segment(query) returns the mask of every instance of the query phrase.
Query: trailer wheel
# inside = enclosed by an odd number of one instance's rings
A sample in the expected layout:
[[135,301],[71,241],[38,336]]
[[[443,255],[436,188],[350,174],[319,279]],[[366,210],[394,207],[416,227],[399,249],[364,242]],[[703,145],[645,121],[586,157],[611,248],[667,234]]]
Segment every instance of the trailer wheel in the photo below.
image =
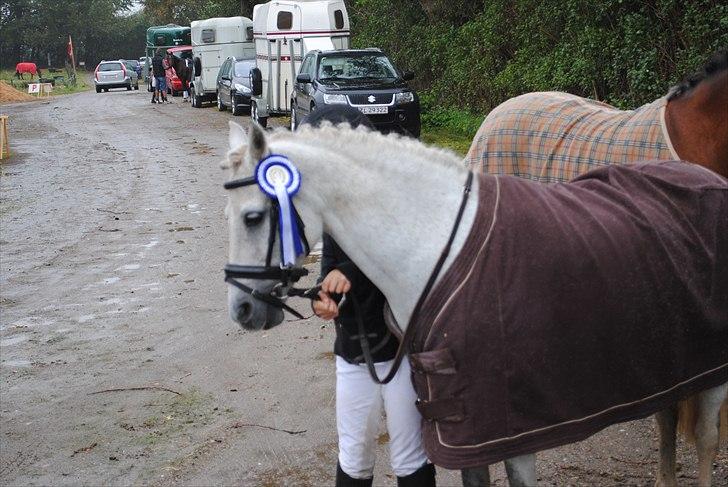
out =
[[268,117],[259,117],[258,115],[258,111],[256,102],[252,101],[251,102],[251,116],[252,120],[259,124],[261,127],[266,128],[267,126],[267,121]]
[[191,84],[190,88],[191,106],[195,108],[201,108],[201,98],[197,95],[196,91],[192,85]]

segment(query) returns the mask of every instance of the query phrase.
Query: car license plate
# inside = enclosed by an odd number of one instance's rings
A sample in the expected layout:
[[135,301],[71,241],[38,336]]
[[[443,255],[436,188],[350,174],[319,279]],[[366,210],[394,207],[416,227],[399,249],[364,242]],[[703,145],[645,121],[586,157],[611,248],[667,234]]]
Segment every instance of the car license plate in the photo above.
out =
[[377,106],[362,106],[364,107],[359,107],[359,110],[364,114],[370,115],[373,114],[387,114],[388,112],[388,107],[384,106],[385,107]]

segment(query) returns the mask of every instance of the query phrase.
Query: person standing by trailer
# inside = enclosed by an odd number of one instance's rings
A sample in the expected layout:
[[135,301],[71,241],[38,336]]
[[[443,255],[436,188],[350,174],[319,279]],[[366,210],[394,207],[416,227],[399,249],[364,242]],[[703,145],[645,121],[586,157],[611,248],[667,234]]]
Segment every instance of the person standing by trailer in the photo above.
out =
[[168,101],[166,95],[166,82],[165,69],[163,55],[163,49],[159,48],[152,59],[152,70],[156,85],[154,89],[151,103],[163,103]]
[[[336,487],[367,487],[372,485],[378,424],[384,407],[389,435],[390,461],[400,487],[435,487],[435,467],[427,461],[421,438],[421,417],[415,406],[416,397],[410,377],[409,362],[404,360],[392,381],[383,385],[374,382],[365,363],[359,336],[356,313],[358,308],[365,327],[375,367],[380,377],[385,375],[390,368],[398,348],[398,340],[387,329],[384,319],[384,297],[380,290],[364,275],[329,235],[324,234],[321,267],[321,285],[320,300],[312,303],[315,314],[324,320],[335,319],[336,339],[334,349],[336,355],[336,413],[339,450],[336,478]],[[354,127],[362,125],[373,129],[373,125],[363,113],[349,106],[333,105],[321,108],[307,117],[302,123],[317,126],[324,121],[335,123],[347,122]],[[348,299],[342,303],[341,296],[346,293]],[[354,299],[360,305],[355,308]]]

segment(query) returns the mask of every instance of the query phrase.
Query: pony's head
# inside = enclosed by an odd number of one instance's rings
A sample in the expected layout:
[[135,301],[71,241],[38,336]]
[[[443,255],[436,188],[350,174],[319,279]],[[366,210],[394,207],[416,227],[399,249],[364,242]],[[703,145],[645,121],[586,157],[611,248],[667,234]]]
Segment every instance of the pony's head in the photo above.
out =
[[[244,328],[252,330],[268,329],[283,322],[283,312],[279,306],[272,306],[265,298],[280,286],[282,280],[270,277],[282,263],[281,236],[277,230],[279,217],[273,199],[262,191],[258,185],[248,183],[228,190],[228,201],[225,211],[229,227],[229,263],[238,266],[249,266],[268,269],[268,274],[235,279],[250,291],[243,290],[233,284],[228,287],[228,305],[230,317]],[[290,152],[298,145],[291,141],[292,135],[280,133],[280,142],[275,135],[270,137],[254,122],[248,132],[236,123],[230,122],[229,144],[230,148],[222,167],[228,171],[230,180],[239,180],[253,176],[259,161],[272,153],[289,155],[294,162],[302,157],[301,152],[297,155]],[[321,234],[321,217],[305,209],[300,193],[295,198],[291,198],[306,225],[305,234],[319,238]],[[299,264],[304,255],[297,256],[295,265]]]

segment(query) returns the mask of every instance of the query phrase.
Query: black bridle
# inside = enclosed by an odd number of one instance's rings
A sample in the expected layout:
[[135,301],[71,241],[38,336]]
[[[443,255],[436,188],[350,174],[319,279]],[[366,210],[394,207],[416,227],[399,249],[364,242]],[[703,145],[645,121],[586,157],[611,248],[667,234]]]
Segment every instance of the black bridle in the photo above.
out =
[[[244,266],[229,264],[225,265],[225,281],[235,286],[254,297],[272,306],[287,310],[299,318],[303,318],[302,315],[285,304],[281,299],[290,296],[299,296],[314,300],[317,296],[320,286],[308,289],[300,289],[289,287],[291,283],[308,274],[308,270],[302,267],[289,266],[271,267],[271,260],[277,229],[276,221],[280,207],[274,200],[270,210],[271,229],[269,234],[268,251],[265,266]],[[409,323],[401,339],[391,367],[384,379],[378,378],[359,305],[352,293],[352,297],[358,329],[358,335],[363,355],[372,379],[379,384],[386,384],[393,379],[409,347],[409,343],[414,337],[414,324],[418,318],[420,310],[436,281],[449,254],[463,216],[472,185],[473,173],[469,171],[463,190],[463,197],[452,230],[446,243],[412,312]],[[280,281],[267,295],[236,281],[235,278],[263,279]],[[256,184],[257,180],[254,176],[230,181],[224,184],[224,188],[229,190]],[[307,255],[310,247],[305,236],[304,226],[299,214],[294,208],[295,215]],[[399,328],[390,312],[386,323],[393,321],[392,327]],[[397,331],[393,330],[394,335],[400,335]]]
[[[283,300],[291,295],[311,299],[318,299],[319,286],[304,289],[291,286],[302,277],[308,275],[308,270],[303,267],[291,266],[272,266],[273,251],[278,230],[278,215],[280,208],[276,200],[272,200],[269,212],[270,225],[265,266],[254,266],[231,264],[226,264],[224,268],[226,282],[234,286],[253,297],[270,305],[287,311],[302,320],[304,316],[286,304]],[[236,279],[271,280],[279,282],[267,293],[261,292],[238,281]],[[224,189],[229,190],[258,184],[255,176],[225,182]],[[294,206],[294,212],[306,255],[310,249],[305,233],[305,226],[298,212]]]

